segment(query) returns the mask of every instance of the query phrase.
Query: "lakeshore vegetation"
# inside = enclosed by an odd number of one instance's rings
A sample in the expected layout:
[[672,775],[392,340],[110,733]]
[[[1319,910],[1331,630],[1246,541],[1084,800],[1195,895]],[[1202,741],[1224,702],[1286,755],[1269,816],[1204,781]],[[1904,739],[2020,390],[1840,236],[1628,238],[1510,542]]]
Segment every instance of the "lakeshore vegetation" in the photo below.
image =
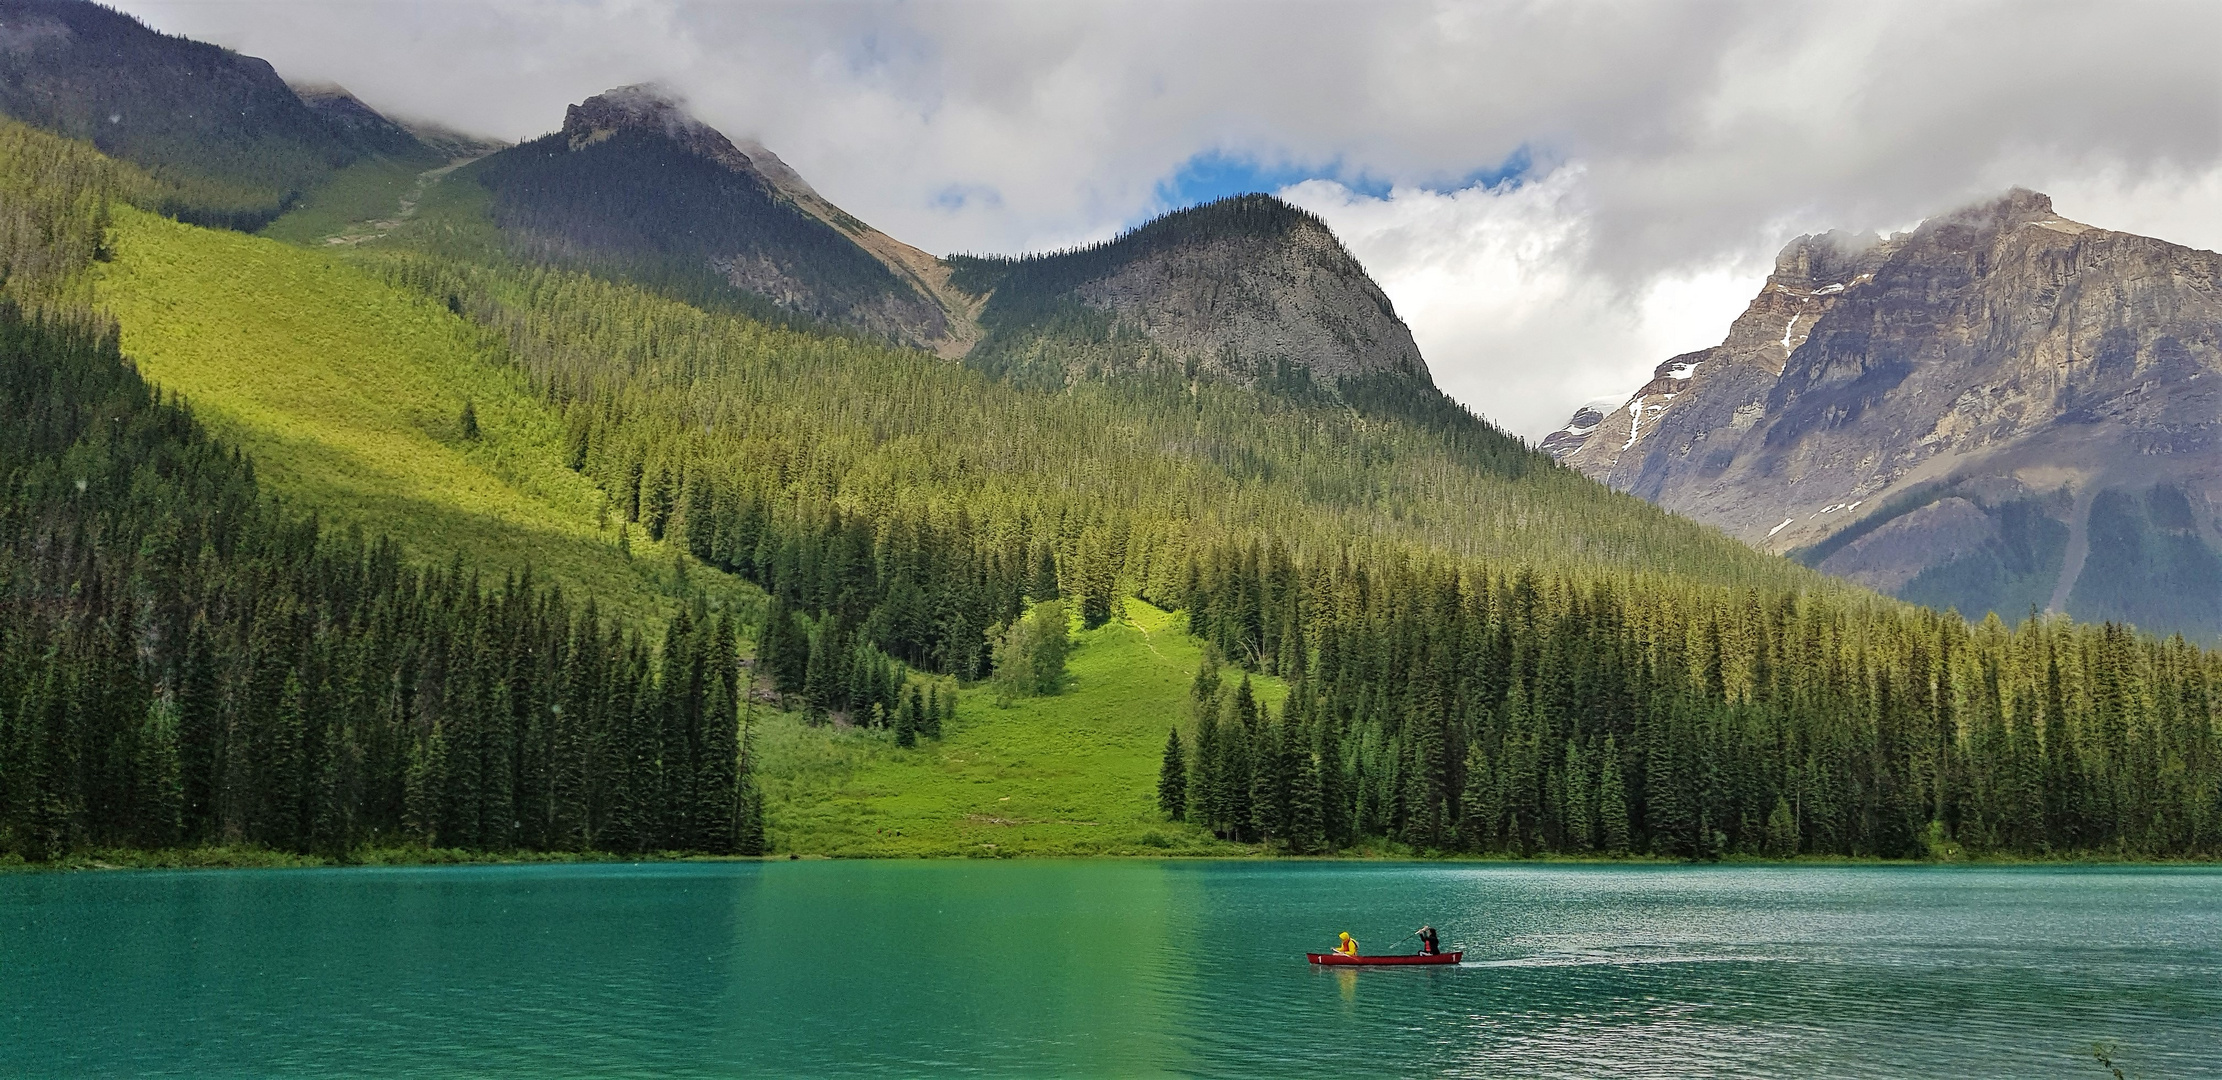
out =
[[[0,848],[36,860],[99,847],[240,843],[341,857],[362,846],[512,850],[973,854],[1390,850],[1518,855],[2208,857],[2222,849],[2222,762],[2209,649],[2111,624],[1967,622],[1842,585],[1589,482],[1503,435],[1422,383],[1389,379],[1326,388],[1284,369],[1239,386],[1145,358],[1017,379],[787,319],[773,323],[485,246],[485,198],[426,194],[418,217],[343,255],[159,219],[158,184],[77,144],[9,127],[0,182],[41,196],[7,204],[8,503],[0,520]],[[1121,355],[1111,338],[1059,345]]]

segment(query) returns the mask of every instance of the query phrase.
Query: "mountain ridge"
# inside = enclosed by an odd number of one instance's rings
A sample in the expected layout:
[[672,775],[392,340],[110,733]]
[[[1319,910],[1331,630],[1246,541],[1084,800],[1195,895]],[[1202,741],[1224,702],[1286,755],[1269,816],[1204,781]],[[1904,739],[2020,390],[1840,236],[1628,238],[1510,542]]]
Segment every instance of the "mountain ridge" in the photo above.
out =
[[493,217],[515,253],[632,277],[699,300],[715,290],[709,279],[778,307],[1000,370],[1022,368],[1057,379],[1134,367],[1142,353],[1175,367],[1250,382],[1281,368],[1306,371],[1331,390],[1340,378],[1392,373],[1432,384],[1425,363],[1386,295],[1318,218],[1267,195],[1240,196],[1163,215],[1099,245],[1031,256],[933,256],[867,224],[829,201],[767,147],[751,139],[733,140],[691,114],[677,95],[652,83],[614,88],[568,107],[559,131],[476,162],[462,172],[493,192]]
[[[958,285],[988,296],[981,315],[990,335],[983,343],[997,365],[1008,366],[1040,358],[1043,339],[1068,338],[1081,346],[1076,356],[1049,361],[1053,364],[1099,360],[1087,346],[1114,344],[1122,332],[1189,371],[1246,381],[1301,372],[1332,389],[1340,380],[1388,374],[1434,385],[1425,361],[1390,300],[1318,216],[1265,194],[1235,195],[1166,214],[1102,243],[1062,252],[1014,257],[952,256]],[[1110,317],[1090,326],[1088,311]]]
[[42,129],[91,143],[104,153],[139,166],[167,185],[164,212],[192,221],[251,231],[265,225],[336,171],[372,155],[433,157],[413,136],[345,96],[305,102],[265,60],[150,29],[129,15],[82,0],[0,0],[0,113]]
[[[2044,195],[2022,189],[1932,218],[1894,238],[1801,237],[1786,247],[1775,273],[1720,346],[1670,360],[1620,411],[1602,417],[1585,437],[1556,440],[1561,459],[1610,485],[1724,528],[1746,541],[1912,600],[2012,616],[2030,607],[2210,635],[2222,632],[2222,426],[2216,422],[2222,361],[2222,255],[2064,219]],[[2086,559],[2094,534],[2113,538],[2100,560]]]

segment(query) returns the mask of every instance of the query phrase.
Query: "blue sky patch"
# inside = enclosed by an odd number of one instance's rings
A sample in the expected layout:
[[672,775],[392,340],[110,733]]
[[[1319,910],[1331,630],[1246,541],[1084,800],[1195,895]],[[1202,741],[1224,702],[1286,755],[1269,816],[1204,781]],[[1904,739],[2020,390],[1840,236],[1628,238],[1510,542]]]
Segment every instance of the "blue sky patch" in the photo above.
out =
[[1454,183],[1436,189],[1445,191],[1462,190],[1476,186],[1492,189],[1509,184],[1515,188],[1535,171],[1536,165],[1529,147],[1524,144],[1514,149],[1500,164],[1470,172]]
[[[1287,161],[1266,161],[1251,155],[1212,149],[1190,156],[1168,177],[1154,185],[1156,207],[1147,217],[1237,194],[1276,191],[1310,179],[1332,180],[1357,193],[1374,198],[1386,198],[1393,182],[1362,169],[1354,169],[1339,157],[1325,164]],[[1456,191],[1478,186],[1495,188],[1508,183],[1517,186],[1537,168],[1528,146],[1522,145],[1500,162],[1454,177],[1432,177],[1406,185],[1439,191]]]
[[1376,198],[1388,195],[1389,182],[1360,174],[1352,176],[1340,160],[1323,165],[1283,161],[1269,163],[1252,156],[1212,149],[1194,155],[1182,163],[1171,176],[1157,183],[1154,193],[1161,208],[1169,210],[1201,204],[1227,196],[1255,192],[1270,193],[1309,179],[1331,179]]
[[1003,203],[998,189],[984,185],[951,184],[933,195],[932,205],[937,209],[947,212],[957,212],[973,207],[999,208]]

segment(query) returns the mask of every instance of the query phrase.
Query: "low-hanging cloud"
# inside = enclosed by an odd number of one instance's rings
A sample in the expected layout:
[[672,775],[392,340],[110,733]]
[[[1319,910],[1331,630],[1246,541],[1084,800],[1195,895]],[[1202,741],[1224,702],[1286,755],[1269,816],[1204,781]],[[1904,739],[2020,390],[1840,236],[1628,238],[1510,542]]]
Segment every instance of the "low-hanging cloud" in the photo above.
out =
[[[1386,185],[1367,193],[1320,179],[1285,190],[1334,224],[1398,303],[1446,390],[1513,429],[1533,436],[1559,424],[1579,400],[1631,387],[1666,354],[1716,342],[1790,236],[1829,228],[1888,229],[2018,183],[2051,192],[2066,215],[2207,248],[2222,247],[2222,6],[2210,3],[1885,2],[1843,6],[1770,2],[1397,4],[987,3],[742,4],[596,0],[443,0],[439,3],[121,0],[152,25],[269,58],[289,79],[338,81],[385,110],[515,139],[554,129],[566,104],[613,85],[657,79],[681,89],[709,123],[766,141],[833,200],[894,234],[934,251],[1039,249],[1104,237],[1162,208],[1166,178],[1209,152]],[[1520,155],[1533,164],[1513,181],[1467,182]]]

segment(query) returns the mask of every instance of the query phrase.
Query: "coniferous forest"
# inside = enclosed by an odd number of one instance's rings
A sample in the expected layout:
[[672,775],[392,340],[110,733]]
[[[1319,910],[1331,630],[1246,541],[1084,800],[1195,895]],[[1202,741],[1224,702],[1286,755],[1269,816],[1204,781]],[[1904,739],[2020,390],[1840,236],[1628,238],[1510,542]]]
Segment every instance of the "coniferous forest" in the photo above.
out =
[[11,419],[0,454],[11,497],[0,515],[0,703],[0,833],[11,850],[39,859],[77,848],[242,843],[341,856],[360,846],[413,843],[480,850],[759,851],[763,841],[739,740],[740,683],[732,619],[684,611],[655,644],[519,574],[491,583],[464,569],[405,566],[389,542],[331,535],[259,497],[251,463],[206,437],[184,409],[152,392],[120,358],[111,332],[0,308],[0,396]]
[[[1341,403],[1122,375],[1041,395],[918,366],[876,368],[870,351],[746,328],[576,277],[460,270],[404,260],[395,275],[474,309],[570,418],[575,463],[653,534],[677,533],[700,559],[760,583],[775,599],[762,656],[777,684],[840,707],[837,675],[882,657],[968,680],[992,674],[991,640],[1039,600],[1066,598],[1085,627],[1110,619],[1124,594],[1177,610],[1228,666],[1200,674],[1192,716],[1174,718],[1183,789],[1163,807],[1230,839],[1304,852],[1389,840],[1440,852],[1922,857],[1941,854],[2203,856],[2222,850],[2222,750],[2207,684],[2217,656],[2185,641],[2051,619],[1976,625],[1674,536],[1620,546],[1595,540],[1615,527],[1619,497],[1552,491],[1563,470],[1499,443],[1469,412],[1402,406],[1365,430],[1340,435],[1320,415],[1366,404],[1371,386],[1343,386]],[[1398,485],[1453,471],[1475,485],[1472,501],[1404,499]],[[1295,685],[1281,716],[1239,692],[1243,670],[1273,674]],[[1122,454],[1150,439],[1193,439],[1213,468]],[[1521,522],[1500,515],[1515,497],[1534,507]],[[842,379],[873,383],[878,393],[843,393]]]
[[[1211,651],[1151,783],[1167,814],[1266,850],[1312,852],[1397,843],[1419,852],[1922,857],[1962,851],[2022,856],[2210,857],[2222,848],[2222,760],[2205,648],[2112,625],[1969,623],[1834,582],[1576,477],[1424,386],[1196,379],[1175,361],[1037,386],[899,348],[701,309],[630,283],[398,243],[363,263],[470,322],[564,422],[569,467],[598,486],[623,525],[765,590],[761,622],[697,602],[658,633],[618,622],[522,571],[414,564],[390,541],[331,533],[259,492],[252,462],[206,435],[184,406],[142,381],[68,281],[98,259],[110,200],[160,201],[155,182],[63,140],[17,136],[1,181],[45,196],[9,202],[4,456],[0,554],[0,844],[34,859],[90,847],[236,843],[334,855],[381,844],[514,850],[761,852],[766,833],[743,722],[758,676],[815,720],[838,715],[911,746],[951,721],[952,681],[1056,691],[1048,610],[1100,627],[1132,596],[1180,612]],[[1286,704],[1266,709],[1250,675],[1286,682]]]
[[518,572],[491,581],[468,568],[410,566],[388,540],[333,534],[260,494],[252,462],[209,437],[180,403],[146,384],[119,352],[114,326],[74,305],[68,277],[98,258],[107,197],[152,184],[79,146],[9,128],[5,160],[8,187],[37,187],[43,198],[10,200],[0,332],[0,469],[7,495],[0,507],[0,848],[37,860],[84,848],[243,845],[342,857],[366,845],[485,850],[761,852],[765,840],[741,720],[746,695],[734,618],[700,604],[679,614],[656,640]]
[[1209,665],[1196,676],[1196,722],[1179,802],[1189,817],[1227,835],[1322,851],[1369,837],[1395,837],[1419,849],[1498,853],[1927,857],[1953,854],[2207,856],[2222,850],[2222,746],[2214,728],[2216,655],[2184,641],[2035,617],[2014,628],[1915,608],[1662,581],[1439,566],[1298,565],[1277,549],[1214,555],[1188,596],[1193,627],[1224,655],[1282,674],[1294,684],[1280,716],[1266,715],[1243,683]]

